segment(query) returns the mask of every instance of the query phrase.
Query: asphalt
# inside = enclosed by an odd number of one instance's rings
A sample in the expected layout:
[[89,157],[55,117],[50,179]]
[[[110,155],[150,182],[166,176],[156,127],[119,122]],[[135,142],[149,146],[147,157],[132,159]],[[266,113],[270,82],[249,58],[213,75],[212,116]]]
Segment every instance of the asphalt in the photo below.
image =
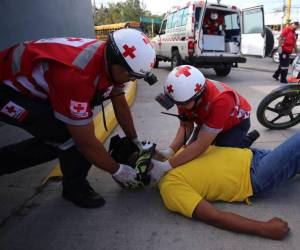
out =
[[[280,242],[225,231],[188,219],[176,214],[171,213],[164,208],[157,188],[149,187],[137,192],[129,192],[121,189],[116,185],[108,174],[95,168],[91,169],[88,178],[94,188],[104,196],[107,202],[103,208],[90,210],[78,208],[61,198],[61,184],[59,178],[53,180],[42,186],[45,177],[51,172],[57,160],[16,173],[0,177],[0,250],[28,249],[32,250],[71,249],[174,249],[299,249],[300,219],[299,212],[300,198],[298,194],[300,190],[298,177],[281,188],[274,194],[255,201],[253,206],[247,206],[243,204],[216,204],[219,208],[257,219],[267,220],[274,216],[284,217],[289,222],[292,230],[290,234],[284,241]],[[162,109],[153,99],[162,89],[161,82],[151,87],[147,86],[143,82],[139,82],[135,101],[132,110],[137,130],[141,138],[154,141],[161,147],[167,146],[169,141],[173,137],[177,122],[174,118],[163,116],[157,111]],[[260,66],[255,59],[249,59],[247,65],[240,65],[239,69],[233,70],[229,79],[233,82],[232,86],[248,98],[255,110],[260,99],[275,87],[270,81],[270,74],[278,65],[265,63]],[[284,131],[272,131],[265,129],[252,116],[252,126],[260,130],[261,136],[255,144],[259,147],[270,148],[274,147],[291,135],[299,130],[299,126]],[[3,124],[0,128],[0,146],[20,140],[28,136],[25,132]],[[167,65],[156,71],[159,76],[164,78],[168,72]],[[242,73],[248,80],[241,84],[236,80]],[[111,134],[123,134],[118,126]],[[257,77],[263,78],[258,84]],[[107,148],[108,139],[105,144]]]

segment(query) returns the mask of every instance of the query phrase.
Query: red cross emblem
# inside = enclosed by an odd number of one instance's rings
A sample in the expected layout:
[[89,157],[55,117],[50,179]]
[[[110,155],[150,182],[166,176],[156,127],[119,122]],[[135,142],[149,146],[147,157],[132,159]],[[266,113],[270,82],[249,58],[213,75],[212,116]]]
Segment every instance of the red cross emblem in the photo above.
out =
[[80,112],[85,109],[83,106],[82,107],[80,103],[76,106],[74,106],[74,109],[77,110],[75,111],[79,113]]
[[150,42],[149,38],[144,34],[141,35],[144,37],[143,40],[145,44],[149,44]]
[[189,72],[190,67],[189,66],[185,66],[183,67],[179,67],[177,68],[176,77],[179,77],[181,75],[186,75],[184,76],[189,77],[191,74],[190,70]]
[[173,87],[171,84],[167,86],[167,89],[168,93],[174,92]]
[[198,82],[195,86],[194,92],[195,91],[196,92],[200,92],[201,88],[201,86]]
[[16,113],[16,110],[14,106],[7,106],[6,109],[8,113],[12,113],[10,114]]
[[154,60],[150,65],[151,68],[153,68],[155,64],[156,60],[154,58]]
[[123,44],[123,47],[125,51],[123,52],[123,56],[125,57],[130,56],[132,60],[134,58],[135,58],[136,55],[132,52],[136,51],[136,50],[135,46],[129,47],[128,46],[126,43],[124,46]]
[[77,41],[81,41],[81,38],[67,38],[68,41],[73,42]]

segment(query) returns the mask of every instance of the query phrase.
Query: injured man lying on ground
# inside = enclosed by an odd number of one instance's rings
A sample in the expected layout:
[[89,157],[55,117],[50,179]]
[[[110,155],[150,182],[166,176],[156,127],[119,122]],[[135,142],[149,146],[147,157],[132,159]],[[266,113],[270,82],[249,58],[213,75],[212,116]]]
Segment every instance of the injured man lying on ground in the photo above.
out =
[[[210,146],[204,154],[197,158],[170,171],[159,181],[158,185],[164,204],[170,211],[179,213],[187,217],[192,218],[223,229],[234,231],[240,233],[252,234],[277,240],[283,239],[289,233],[289,228],[288,223],[281,219],[275,217],[267,221],[261,221],[243,217],[233,213],[223,211],[213,206],[210,202],[216,201],[233,202],[249,202],[249,198],[257,196],[271,190],[290,179],[300,172],[300,134],[296,134],[273,150],[254,149],[250,149]],[[142,157],[138,149],[129,150],[129,147],[118,144],[118,151],[110,150],[113,157],[121,163],[127,164],[135,166],[140,164]],[[142,165],[143,165],[142,177],[147,181],[141,185],[148,185],[151,173],[151,164],[149,158],[155,158],[154,150],[155,146],[151,145],[151,149]],[[123,158],[116,159],[123,153]]]

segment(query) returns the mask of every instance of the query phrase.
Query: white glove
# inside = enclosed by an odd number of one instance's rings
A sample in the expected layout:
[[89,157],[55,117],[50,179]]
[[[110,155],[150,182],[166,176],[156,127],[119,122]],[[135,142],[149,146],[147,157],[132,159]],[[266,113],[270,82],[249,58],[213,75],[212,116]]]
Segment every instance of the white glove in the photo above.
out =
[[129,189],[134,189],[140,187],[140,181],[139,183],[136,179],[137,175],[137,171],[131,167],[127,165],[124,164],[120,164],[120,166],[118,170],[113,174],[112,173],[113,178]]
[[155,182],[158,182],[168,171],[172,169],[172,167],[168,161],[163,162],[153,159],[151,160],[152,166],[152,168],[150,172],[149,173],[151,177],[151,180]]
[[140,142],[138,139],[139,138],[136,138],[132,140],[134,144],[138,147],[140,151],[145,151],[149,149],[153,146],[153,142],[147,141]]
[[170,147],[169,147],[165,149],[158,150],[158,153],[164,157],[164,158],[168,158],[172,157],[175,153],[173,149]]

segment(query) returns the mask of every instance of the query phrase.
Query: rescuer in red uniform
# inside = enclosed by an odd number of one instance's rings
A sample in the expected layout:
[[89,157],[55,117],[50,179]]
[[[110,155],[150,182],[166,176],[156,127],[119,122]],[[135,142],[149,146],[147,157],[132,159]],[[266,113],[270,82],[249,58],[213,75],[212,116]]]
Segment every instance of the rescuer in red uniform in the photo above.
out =
[[299,26],[299,22],[294,20],[291,24],[284,28],[281,33],[278,39],[279,43],[278,51],[279,55],[279,61],[280,59],[279,65],[273,76],[274,79],[279,80],[279,75],[280,77],[280,82],[283,83],[288,83],[287,79],[286,78],[288,73],[288,69],[290,60],[290,55],[294,50],[296,53],[297,47],[297,35],[295,31]]
[[211,12],[209,15],[205,15],[204,20],[204,34],[215,35],[219,35],[223,28],[224,22],[224,17],[221,15],[215,12]]
[[22,43],[0,52],[0,121],[23,129],[31,134],[33,138],[0,149],[0,175],[14,172],[58,157],[63,175],[63,197],[82,207],[98,207],[104,205],[104,199],[90,187],[86,177],[92,164],[110,173],[116,180],[129,188],[134,188],[140,185],[136,178],[136,171],[128,165],[119,164],[112,159],[95,135],[93,119],[93,112],[94,106],[101,103],[106,97],[113,97],[111,99],[116,117],[125,134],[141,147],[137,135],[130,110],[123,92],[124,83],[139,78],[149,79],[149,75],[155,60],[155,52],[151,45],[149,39],[142,32],[129,28],[116,31],[110,34],[107,43],[95,39],[79,38],[51,38]]

